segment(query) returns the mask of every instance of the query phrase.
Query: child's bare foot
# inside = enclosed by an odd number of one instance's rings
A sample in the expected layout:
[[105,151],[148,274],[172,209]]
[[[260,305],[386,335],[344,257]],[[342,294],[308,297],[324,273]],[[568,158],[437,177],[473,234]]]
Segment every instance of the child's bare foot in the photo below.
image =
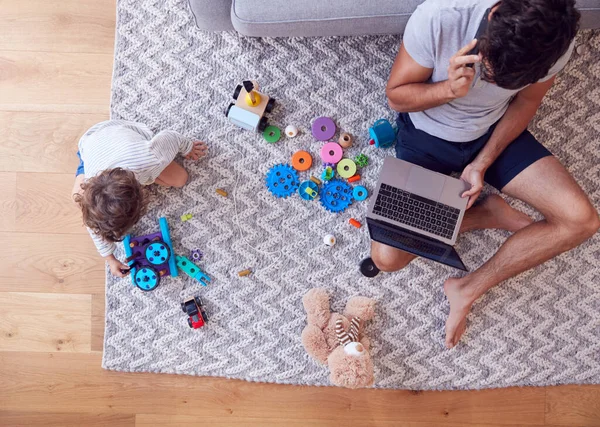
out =
[[192,150],[185,156],[186,159],[197,160],[202,157],[204,157],[207,153],[208,149],[207,144],[201,141],[194,141]]

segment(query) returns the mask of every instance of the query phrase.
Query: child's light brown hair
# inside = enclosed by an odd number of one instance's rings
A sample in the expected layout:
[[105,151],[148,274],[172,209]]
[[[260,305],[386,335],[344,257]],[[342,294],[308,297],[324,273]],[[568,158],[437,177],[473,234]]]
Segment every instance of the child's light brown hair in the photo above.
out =
[[75,202],[79,204],[82,211],[84,224],[91,229],[94,233],[111,242],[121,241],[128,230],[139,221],[146,211],[148,202],[145,190],[137,180],[133,172],[120,168],[106,170],[84,182],[81,186],[83,193],[74,195]]

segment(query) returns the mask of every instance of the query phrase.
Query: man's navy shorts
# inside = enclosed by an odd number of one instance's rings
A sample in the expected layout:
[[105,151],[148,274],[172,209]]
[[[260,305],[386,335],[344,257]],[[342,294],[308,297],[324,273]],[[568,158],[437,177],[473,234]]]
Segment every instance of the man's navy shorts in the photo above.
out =
[[[396,157],[434,171],[448,175],[454,172],[461,173],[466,166],[471,163],[490,138],[496,125],[492,126],[487,133],[474,141],[463,143],[451,142],[431,135],[414,127],[408,113],[400,113],[397,119],[398,132],[396,143]],[[541,158],[552,155],[529,131],[525,130],[507,147],[487,170],[484,177],[485,181],[500,191],[515,177],[522,171]]]

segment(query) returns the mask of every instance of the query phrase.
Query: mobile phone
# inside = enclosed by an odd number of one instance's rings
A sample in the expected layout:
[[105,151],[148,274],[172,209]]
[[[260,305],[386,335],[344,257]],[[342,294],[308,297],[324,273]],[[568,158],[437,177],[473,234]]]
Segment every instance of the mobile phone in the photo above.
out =
[[[475,47],[470,51],[469,51],[467,55],[477,55],[479,52],[479,43],[480,37],[484,34],[487,29],[488,23],[489,22],[488,18],[492,8],[488,8],[485,12],[476,34],[474,38],[477,39],[477,43]],[[472,68],[475,65],[472,63],[465,65]]]

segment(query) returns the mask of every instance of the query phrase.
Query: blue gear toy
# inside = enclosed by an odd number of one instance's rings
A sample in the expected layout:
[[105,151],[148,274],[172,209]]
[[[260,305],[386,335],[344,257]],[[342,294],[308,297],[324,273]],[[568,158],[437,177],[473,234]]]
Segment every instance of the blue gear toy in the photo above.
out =
[[352,202],[353,198],[352,194],[353,190],[352,187],[345,182],[338,179],[334,179],[325,183],[319,194],[320,194],[320,201],[325,209],[331,212],[336,213],[344,211]]
[[266,178],[266,184],[269,190],[274,196],[286,198],[295,192],[299,185],[299,178],[297,173],[289,164],[279,164],[272,167],[268,172]]
[[299,187],[298,192],[301,198],[305,200],[313,200],[317,197],[319,190],[317,185],[312,181],[308,180],[301,183]]

